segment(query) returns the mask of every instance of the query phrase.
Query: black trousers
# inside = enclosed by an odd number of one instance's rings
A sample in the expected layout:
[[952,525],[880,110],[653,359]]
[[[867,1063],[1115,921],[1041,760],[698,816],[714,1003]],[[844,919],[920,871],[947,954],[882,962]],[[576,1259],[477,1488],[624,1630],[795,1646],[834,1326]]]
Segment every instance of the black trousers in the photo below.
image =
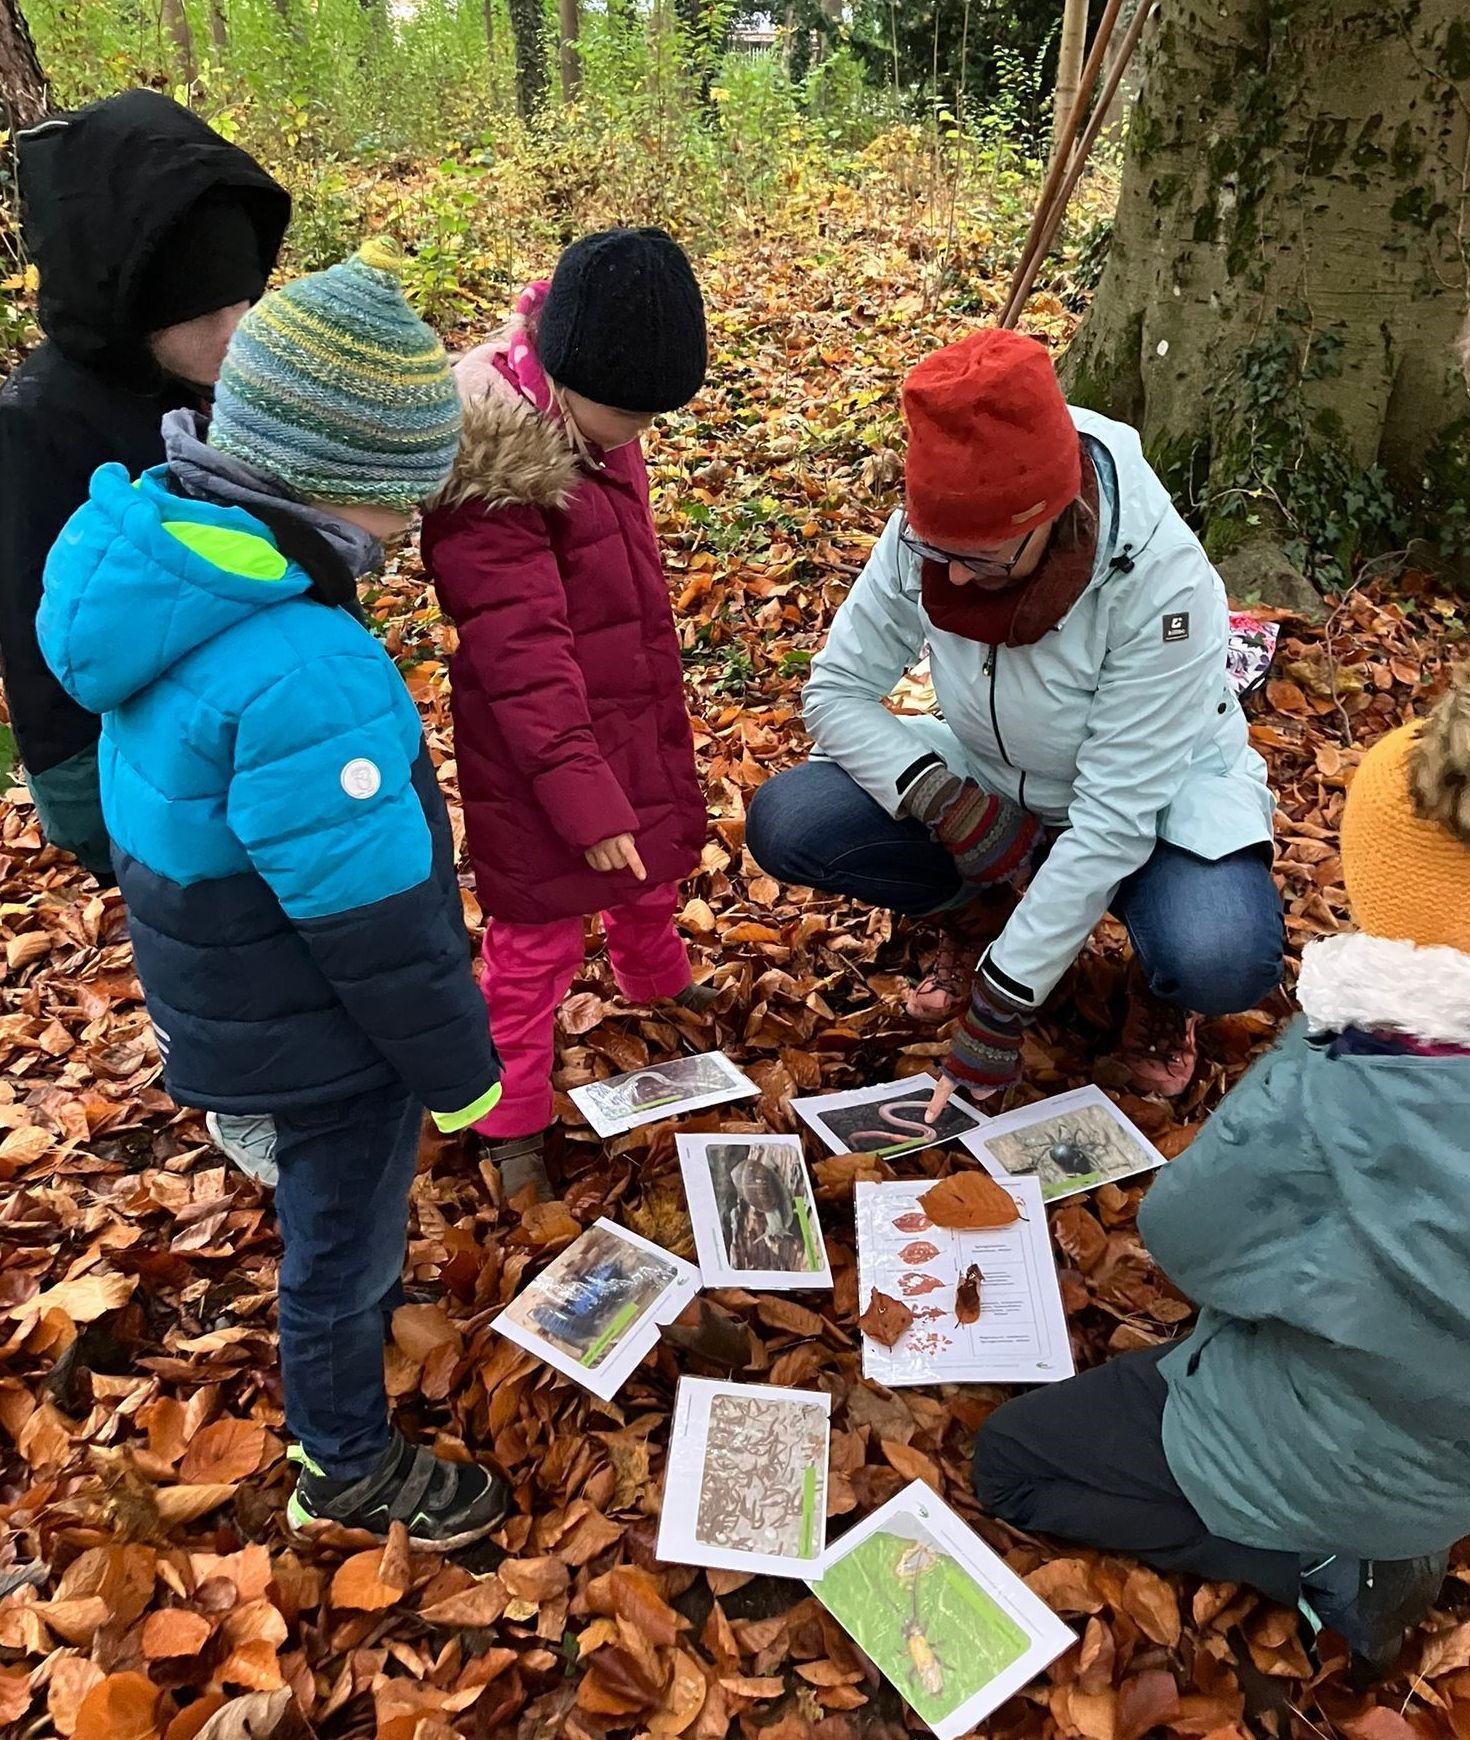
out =
[[1213,1535],[1175,1481],[1165,1457],[1161,1429],[1168,1384],[1157,1368],[1168,1347],[1124,1354],[1062,1383],[1038,1388],[1002,1406],[983,1424],[976,1441],[973,1477],[978,1498],[990,1514],[1020,1529],[1054,1536],[1134,1557],[1159,1569],[1184,1572],[1200,1578],[1248,1584],[1282,1605],[1295,1606],[1300,1596],[1300,1561],[1297,1553],[1249,1547]]

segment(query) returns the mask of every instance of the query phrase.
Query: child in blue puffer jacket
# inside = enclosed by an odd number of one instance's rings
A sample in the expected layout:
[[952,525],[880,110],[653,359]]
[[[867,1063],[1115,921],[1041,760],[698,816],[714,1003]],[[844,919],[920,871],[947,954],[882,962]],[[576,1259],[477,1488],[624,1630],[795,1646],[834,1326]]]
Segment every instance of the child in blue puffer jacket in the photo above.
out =
[[439,1460],[390,1429],[384,1383],[383,1324],[398,1296],[423,1106],[445,1131],[468,1127],[497,1101],[499,1068],[469,964],[449,824],[416,711],[392,663],[357,616],[355,584],[448,476],[459,438],[459,403],[442,347],[403,300],[392,244],[370,243],[351,261],[267,295],[241,323],[223,365],[211,425],[184,409],[164,419],[167,463],[133,483],[120,465],[104,466],[51,554],[38,626],[44,656],[67,692],[101,718],[101,795],[141,979],[174,1099],[220,1112],[272,1114],[277,1128],[280,1344],[287,1417],[302,1470],[288,1513],[299,1531],[331,1522],[382,1536],[400,1519],[416,1543],[443,1551],[483,1537],[502,1521],[510,1497],[501,1477],[480,1464]]

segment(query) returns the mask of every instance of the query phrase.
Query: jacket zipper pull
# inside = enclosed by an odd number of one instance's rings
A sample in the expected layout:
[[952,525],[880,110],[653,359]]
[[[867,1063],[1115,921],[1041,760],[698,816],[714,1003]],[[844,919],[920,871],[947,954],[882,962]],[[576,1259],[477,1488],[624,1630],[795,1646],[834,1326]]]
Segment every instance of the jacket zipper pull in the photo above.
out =
[[985,662],[982,669],[982,675],[988,678],[994,675],[995,663],[995,648],[993,645],[988,648]]

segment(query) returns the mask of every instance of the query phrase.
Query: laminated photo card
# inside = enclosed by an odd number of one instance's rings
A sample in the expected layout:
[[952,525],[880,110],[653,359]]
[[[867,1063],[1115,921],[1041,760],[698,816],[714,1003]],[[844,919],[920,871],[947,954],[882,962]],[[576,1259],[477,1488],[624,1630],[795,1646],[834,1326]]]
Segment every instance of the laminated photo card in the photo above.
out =
[[725,1102],[758,1096],[760,1089],[737,1069],[721,1051],[681,1057],[571,1089],[570,1096],[599,1137],[606,1138],[649,1124]]
[[[1032,1177],[1003,1183],[1017,1205],[1021,1217],[1005,1226],[976,1230],[950,1230],[932,1224],[920,1201],[932,1181],[858,1182],[854,1194],[859,1266],[859,1304],[865,1309],[874,1290],[904,1304],[914,1320],[891,1348],[863,1334],[863,1376],[888,1388],[943,1383],[1044,1383],[1072,1377],[1075,1366],[1040,1184]],[[960,1293],[968,1279],[969,1308],[960,1310]]]
[[942,1143],[961,1140],[987,1125],[988,1118],[958,1095],[953,1094],[934,1125],[925,1122],[925,1113],[937,1086],[934,1076],[922,1073],[902,1080],[834,1094],[793,1100],[790,1107],[836,1154],[871,1153],[888,1159]]
[[831,1398],[820,1392],[684,1378],[680,1379],[671,1433],[656,1556],[666,1562],[802,1578],[819,1570],[825,1543]]
[[660,1327],[674,1319],[699,1292],[699,1269],[608,1220],[600,1219],[538,1275],[494,1321],[494,1329],[605,1401],[611,1400],[658,1340]]
[[820,1578],[810,1582],[814,1594],[940,1740],[960,1740],[1076,1642],[1075,1634],[922,1481],[916,1481],[845,1535],[827,1554]]
[[1053,1097],[990,1120],[984,1127],[962,1138],[963,1145],[999,1181],[1028,1177],[1039,1179],[1045,1201],[1049,1202],[1164,1165],[1164,1157],[1099,1087],[1091,1086]]
[[810,1178],[799,1138],[783,1136],[678,1135],[677,1148],[705,1286],[776,1290],[831,1287],[833,1283]]

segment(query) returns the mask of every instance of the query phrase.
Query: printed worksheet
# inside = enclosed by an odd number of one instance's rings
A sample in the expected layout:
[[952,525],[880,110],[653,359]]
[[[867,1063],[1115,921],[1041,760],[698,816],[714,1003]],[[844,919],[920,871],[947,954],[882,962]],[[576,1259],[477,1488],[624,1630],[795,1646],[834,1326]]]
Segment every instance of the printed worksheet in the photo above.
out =
[[875,1291],[900,1302],[913,1315],[913,1322],[892,1348],[863,1335],[863,1375],[889,1388],[949,1382],[1042,1383],[1071,1377],[1075,1369],[1040,1183],[1030,1177],[1001,1183],[1018,1205],[1020,1219],[1002,1228],[957,1232],[934,1226],[919,1201],[934,1181],[859,1182],[855,1191],[860,1307],[865,1311]]

